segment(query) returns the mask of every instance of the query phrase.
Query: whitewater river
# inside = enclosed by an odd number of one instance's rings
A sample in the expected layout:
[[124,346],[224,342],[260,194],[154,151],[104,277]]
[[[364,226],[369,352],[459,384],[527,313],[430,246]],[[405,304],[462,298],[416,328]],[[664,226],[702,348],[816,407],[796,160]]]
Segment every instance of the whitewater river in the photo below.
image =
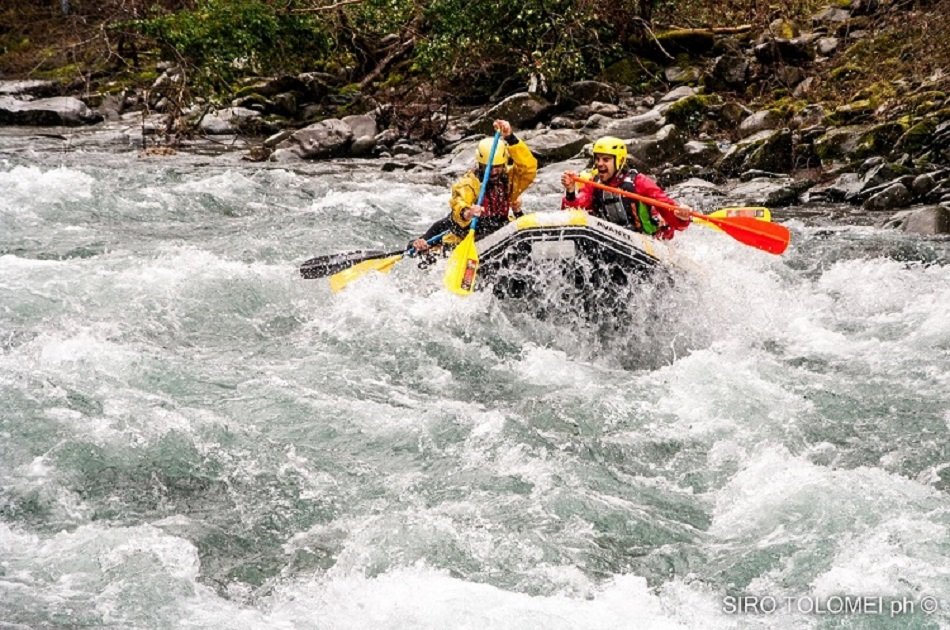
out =
[[[391,275],[368,277],[333,295],[324,281],[300,279],[296,266],[311,256],[364,247],[396,249],[444,213],[448,189],[416,174],[382,173],[374,162],[283,166],[242,163],[237,156],[141,158],[134,153],[63,150],[60,140],[7,137],[0,149],[0,628],[544,628],[948,628],[950,617],[950,243],[775,210],[794,232],[789,253],[775,258],[696,225],[674,241],[688,276],[671,289],[650,292],[635,331],[615,340],[584,323],[536,318],[482,293],[464,299],[442,290],[437,275],[402,261]],[[540,185],[525,197],[529,211],[557,206],[554,187]]]

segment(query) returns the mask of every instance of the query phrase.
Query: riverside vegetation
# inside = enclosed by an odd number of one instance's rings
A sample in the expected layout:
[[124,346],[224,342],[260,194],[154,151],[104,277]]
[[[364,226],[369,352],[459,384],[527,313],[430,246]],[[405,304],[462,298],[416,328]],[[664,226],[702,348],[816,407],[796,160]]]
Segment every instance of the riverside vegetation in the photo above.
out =
[[0,124],[123,127],[118,142],[151,154],[215,145],[242,149],[250,160],[296,161],[345,157],[377,157],[384,169],[426,170],[445,181],[467,166],[472,146],[495,118],[506,118],[523,131],[543,166],[578,158],[595,137],[608,134],[628,139],[633,153],[665,185],[768,206],[837,204],[908,230],[927,234],[950,231],[950,74],[949,1],[863,0],[783,3],[770,6],[748,0],[643,2],[396,0],[341,0],[321,3],[299,0],[110,0],[94,2],[19,2],[0,16]]

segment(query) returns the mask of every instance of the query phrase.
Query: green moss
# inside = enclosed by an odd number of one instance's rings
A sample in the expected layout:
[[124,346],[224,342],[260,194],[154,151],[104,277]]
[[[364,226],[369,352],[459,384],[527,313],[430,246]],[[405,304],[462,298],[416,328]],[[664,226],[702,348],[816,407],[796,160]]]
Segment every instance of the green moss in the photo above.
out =
[[938,123],[936,117],[929,117],[920,121],[909,128],[900,139],[899,144],[901,149],[912,153],[919,151],[927,146],[932,135],[936,129]]
[[654,77],[647,74],[641,65],[628,58],[624,58],[608,66],[601,74],[600,78],[605,81],[634,87],[647,80],[653,80]]
[[767,108],[782,117],[787,119],[802,111],[808,104],[807,102],[787,96],[778,99],[770,104]]
[[855,157],[861,158],[873,155],[887,155],[906,131],[906,126],[896,122],[892,122],[873,126],[859,138],[855,153]]
[[679,100],[670,106],[665,115],[668,122],[690,131],[696,131],[705,119],[710,106],[722,104],[722,98],[718,95],[694,95]]
[[834,81],[840,81],[853,79],[862,76],[865,72],[859,67],[852,64],[846,64],[833,69],[829,74],[829,78]]
[[70,81],[82,75],[82,65],[74,63],[47,70],[36,72],[36,77],[40,79],[64,82]]

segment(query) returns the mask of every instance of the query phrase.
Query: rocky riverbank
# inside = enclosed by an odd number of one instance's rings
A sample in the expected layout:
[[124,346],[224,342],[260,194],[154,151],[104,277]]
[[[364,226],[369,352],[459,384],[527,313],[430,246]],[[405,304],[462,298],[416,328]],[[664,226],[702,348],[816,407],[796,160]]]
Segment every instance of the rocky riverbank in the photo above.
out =
[[[842,77],[840,62],[829,74],[828,64],[866,38],[872,14],[887,10],[887,3],[853,1],[849,8],[830,7],[814,15],[806,26],[777,20],[764,32],[719,33],[701,29],[670,33],[652,43],[656,69],[664,76],[666,89],[643,94],[632,87],[630,59],[614,65],[597,81],[582,81],[548,92],[539,84],[501,88],[491,103],[450,110],[427,103],[416,103],[416,121],[397,120],[390,105],[372,105],[346,90],[334,76],[316,73],[248,81],[225,107],[213,108],[204,102],[176,104],[183,76],[173,64],[162,64],[159,77],[148,90],[127,89],[118,93],[68,94],[56,83],[44,81],[0,81],[0,124],[99,128],[113,146],[153,153],[177,150],[241,150],[247,160],[287,163],[345,157],[376,158],[381,169],[431,173],[435,182],[447,182],[471,166],[473,147],[495,118],[509,119],[545,166],[584,158],[591,142],[603,134],[625,138],[641,169],[684,195],[713,195],[730,204],[752,204],[772,207],[840,204],[881,224],[923,234],[950,233],[950,98],[945,91],[949,78],[939,71],[923,81],[867,91],[866,97],[830,109],[816,101],[822,85]],[[769,101],[743,96],[768,89],[775,98]]]

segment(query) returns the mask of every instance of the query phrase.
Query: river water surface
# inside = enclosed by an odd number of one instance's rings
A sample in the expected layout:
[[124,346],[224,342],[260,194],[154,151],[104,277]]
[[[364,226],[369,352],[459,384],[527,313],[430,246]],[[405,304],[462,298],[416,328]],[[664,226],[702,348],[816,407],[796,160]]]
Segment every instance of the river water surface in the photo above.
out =
[[[437,277],[404,260],[391,275],[366,277],[334,295],[324,281],[300,279],[295,268],[311,256],[358,248],[396,249],[444,213],[448,188],[381,172],[375,162],[283,166],[242,163],[235,156],[142,158],[133,153],[54,150],[57,141],[0,138],[0,628],[948,628],[950,620],[950,243],[875,229],[816,222],[776,209],[794,233],[789,253],[775,258],[696,225],[674,242],[689,279],[663,291],[644,289],[650,315],[615,340],[581,322],[550,321],[507,307],[485,292],[463,299],[442,290]],[[557,207],[557,194],[541,186],[525,195],[529,211]]]

